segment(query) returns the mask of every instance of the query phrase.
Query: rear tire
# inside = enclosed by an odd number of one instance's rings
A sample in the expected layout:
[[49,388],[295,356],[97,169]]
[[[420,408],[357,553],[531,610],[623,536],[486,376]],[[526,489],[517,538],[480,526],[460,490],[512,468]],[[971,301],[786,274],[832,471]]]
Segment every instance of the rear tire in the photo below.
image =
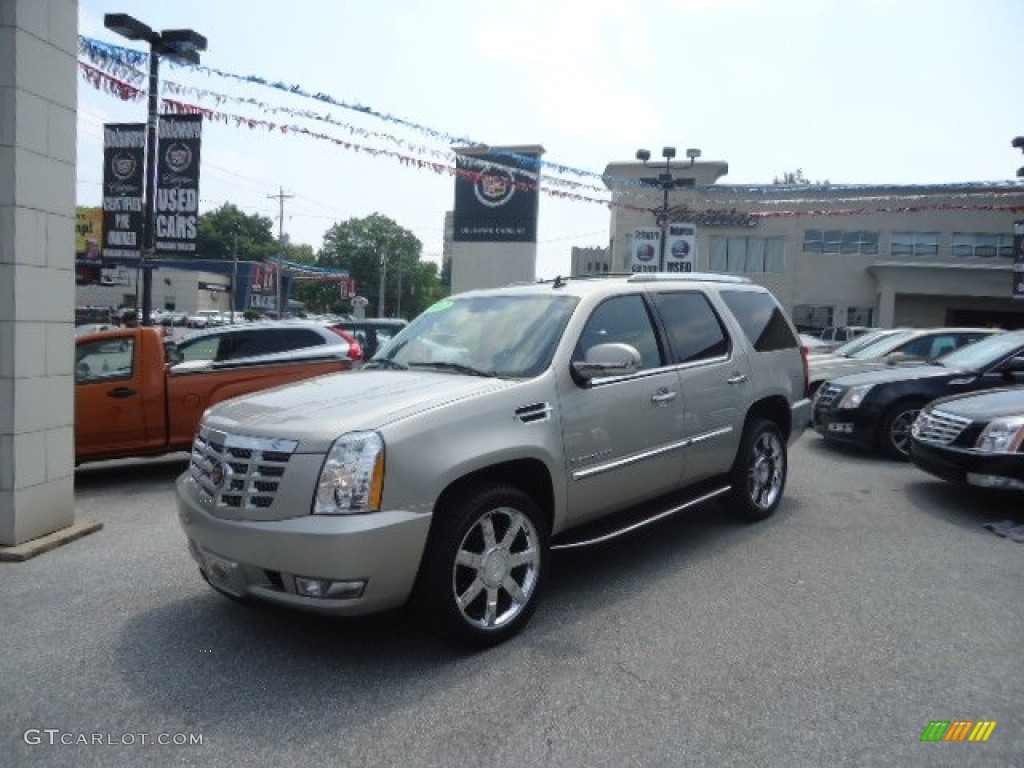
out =
[[782,499],[788,472],[787,446],[781,430],[776,423],[766,419],[751,419],[745,426],[738,453],[730,476],[732,489],[729,499],[731,508],[742,518],[752,522],[763,520],[774,513]]
[[420,615],[442,635],[469,646],[488,647],[505,641],[520,631],[528,622],[536,608],[546,575],[548,562],[548,531],[544,516],[532,498],[518,489],[507,485],[475,486],[452,499],[437,511],[417,583],[414,604]]

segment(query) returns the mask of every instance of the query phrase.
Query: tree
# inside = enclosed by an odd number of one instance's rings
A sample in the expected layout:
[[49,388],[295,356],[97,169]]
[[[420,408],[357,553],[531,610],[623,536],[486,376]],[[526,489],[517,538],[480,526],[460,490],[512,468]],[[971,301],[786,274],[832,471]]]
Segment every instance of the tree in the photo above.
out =
[[[335,224],[325,233],[323,246],[316,259],[317,266],[345,270],[356,280],[357,293],[369,300],[368,314],[373,315],[413,317],[442,295],[435,263],[421,262],[422,244],[414,234],[382,214],[375,213],[368,217],[351,219]],[[324,282],[301,285],[296,295],[315,311],[326,309],[349,311],[348,302],[341,300],[336,284]],[[380,301],[382,267],[384,271],[384,302]]]
[[830,183],[827,179],[813,182],[805,177],[802,168],[797,168],[795,172],[785,172],[781,176],[776,176],[773,180],[773,185],[827,185]]
[[199,216],[199,228],[197,240],[197,254],[198,258],[217,259],[232,259],[237,250],[238,259],[261,261],[277,253],[278,245],[273,233],[273,224],[272,219],[255,214],[247,214],[231,203],[226,203],[214,211]]

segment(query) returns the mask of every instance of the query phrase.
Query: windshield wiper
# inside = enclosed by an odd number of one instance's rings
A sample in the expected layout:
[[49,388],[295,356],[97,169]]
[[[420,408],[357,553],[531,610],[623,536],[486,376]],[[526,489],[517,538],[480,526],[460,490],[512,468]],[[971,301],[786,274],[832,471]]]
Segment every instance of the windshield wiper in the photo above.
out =
[[434,368],[453,371],[469,375],[485,377],[496,377],[495,373],[474,368],[463,364],[443,361],[435,361],[433,362],[410,362],[408,367],[425,368]]
[[378,359],[373,359],[364,365],[362,369],[387,368],[397,370],[408,370],[408,366],[396,362],[387,358],[382,358]]

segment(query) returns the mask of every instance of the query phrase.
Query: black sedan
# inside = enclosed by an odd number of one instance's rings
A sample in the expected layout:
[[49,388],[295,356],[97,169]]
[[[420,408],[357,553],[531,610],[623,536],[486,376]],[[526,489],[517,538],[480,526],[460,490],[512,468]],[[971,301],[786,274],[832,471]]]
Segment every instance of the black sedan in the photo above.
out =
[[913,463],[930,474],[954,483],[1007,490],[1024,491],[1024,386],[980,393],[951,396],[934,401],[923,409],[913,424],[909,456]]
[[909,450],[911,427],[919,412],[928,402],[948,395],[1024,384],[1024,330],[998,334],[958,349],[926,365],[909,366],[849,375],[825,382],[818,390],[813,401],[812,419],[814,428],[830,442],[847,443],[881,451],[892,458],[907,459]]

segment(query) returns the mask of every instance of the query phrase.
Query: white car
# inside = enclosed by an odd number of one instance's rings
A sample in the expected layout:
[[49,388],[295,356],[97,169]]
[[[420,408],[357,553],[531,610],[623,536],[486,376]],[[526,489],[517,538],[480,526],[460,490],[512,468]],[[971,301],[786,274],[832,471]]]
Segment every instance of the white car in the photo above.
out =
[[197,312],[189,316],[186,323],[189,328],[207,328],[223,324],[223,319],[219,310],[198,310]]

